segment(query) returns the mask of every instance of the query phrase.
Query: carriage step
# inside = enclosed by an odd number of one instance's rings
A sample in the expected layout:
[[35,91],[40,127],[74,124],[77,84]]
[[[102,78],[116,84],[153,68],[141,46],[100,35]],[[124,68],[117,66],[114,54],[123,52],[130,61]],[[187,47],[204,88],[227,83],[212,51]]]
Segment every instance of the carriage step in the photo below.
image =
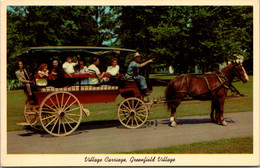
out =
[[30,126],[31,124],[24,122],[22,123],[16,123],[16,125],[23,126]]

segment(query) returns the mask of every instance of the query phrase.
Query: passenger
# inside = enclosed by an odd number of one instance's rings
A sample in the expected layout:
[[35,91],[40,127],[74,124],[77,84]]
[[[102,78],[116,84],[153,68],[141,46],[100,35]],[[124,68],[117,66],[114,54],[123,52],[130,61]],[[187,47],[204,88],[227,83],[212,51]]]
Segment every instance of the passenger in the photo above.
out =
[[[80,60],[79,61],[78,69],[76,70],[76,74],[92,74],[95,72],[91,71],[88,71],[87,65],[86,67],[85,64],[85,60],[82,59]],[[76,82],[77,85],[81,84],[82,85],[87,85],[88,83],[88,78],[84,79],[82,79],[79,84],[79,81]]]
[[63,68],[60,66],[59,65],[59,61],[56,59],[55,58],[52,62],[53,67],[51,68],[49,73],[51,74],[49,75],[52,75],[56,77],[56,78],[51,79],[50,81],[50,85],[56,87],[64,87],[66,84],[64,76],[65,72]]
[[91,64],[92,63],[88,68],[89,72],[90,71],[96,72],[95,73],[97,76],[97,78],[89,78],[89,84],[95,85],[93,84],[98,84],[99,82],[103,77],[105,73],[104,71],[102,74],[101,74],[98,67],[97,66],[99,65],[100,61],[98,57],[93,57],[92,60]]
[[108,66],[106,72],[107,73],[111,75],[111,76],[115,76],[119,74],[119,70],[120,68],[118,64],[117,65],[118,59],[116,58],[112,58],[111,61],[111,66]]
[[101,83],[107,83],[109,80],[110,82],[108,83],[112,84],[118,83],[118,81],[115,77],[119,74],[119,70],[120,68],[118,64],[117,63],[118,59],[116,58],[112,58],[111,61],[111,66],[108,66],[106,72],[108,74],[112,76],[113,77],[107,78],[109,77],[104,77],[101,81]]
[[[72,73],[73,75],[75,73],[74,66],[76,66],[78,64],[78,60],[76,63],[72,62],[72,57],[67,57],[66,61],[62,66],[64,70],[69,76],[70,78]],[[78,56],[79,58],[79,55]]]
[[16,76],[19,80],[20,81],[21,81],[23,85],[24,83],[24,90],[27,94],[28,93],[30,101],[30,104],[35,105],[37,104],[37,101],[35,96],[33,92],[33,88],[32,88],[34,84],[34,81],[33,81],[31,73],[27,70],[26,71],[25,64],[24,65],[23,61],[19,60],[21,61],[18,61],[19,70],[18,70],[15,72]]
[[139,53],[138,52],[134,54],[134,58],[132,59],[135,59],[131,62],[130,63],[127,70],[127,75],[126,75],[128,78],[131,77],[139,82],[141,86],[141,92],[146,95],[148,94],[149,89],[147,87],[146,81],[144,77],[139,75],[139,68],[143,67],[149,63],[153,62],[153,59],[151,59],[143,63],[139,63],[141,62],[141,58]]
[[48,66],[46,63],[44,63],[40,65],[38,69],[38,74],[41,78],[48,77],[49,73]]
[[40,65],[38,69],[38,74],[40,78],[37,78],[36,81],[36,85],[39,86],[47,86],[48,83],[47,80],[49,74],[47,73],[49,73],[48,69],[48,65],[45,63],[44,63]]

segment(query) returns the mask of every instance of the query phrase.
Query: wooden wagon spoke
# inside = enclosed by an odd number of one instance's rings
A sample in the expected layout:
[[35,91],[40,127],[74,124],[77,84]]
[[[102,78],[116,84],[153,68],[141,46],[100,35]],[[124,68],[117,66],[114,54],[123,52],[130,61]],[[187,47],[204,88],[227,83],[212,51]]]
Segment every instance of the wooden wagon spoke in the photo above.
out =
[[47,128],[54,120],[58,118],[58,116],[57,116],[49,122],[45,127]]
[[74,121],[76,123],[78,122],[72,118],[67,116],[66,114],[65,117],[66,117],[72,121]]
[[132,111],[130,109],[123,104],[122,104],[128,111]]
[[70,95],[67,100],[65,104],[64,105],[63,110],[65,108],[68,102],[72,96]]
[[60,108],[58,96],[57,95],[59,94],[55,94],[58,107]]
[[63,108],[63,104],[64,96],[64,92],[62,95],[61,106],[61,108]]
[[51,98],[50,96],[49,99],[55,107],[57,110],[58,108]]
[[67,111],[63,111],[66,113],[71,112],[69,111],[73,111],[79,109],[80,109],[80,107],[76,107],[78,108],[71,109]]
[[137,111],[141,108],[144,107],[145,108],[142,104],[140,107],[136,108],[136,112]]
[[56,111],[56,109],[55,109],[50,106],[46,104],[43,104],[46,106],[50,109],[54,111]]
[[134,122],[133,118],[131,118],[131,125],[133,128],[133,122]]
[[122,121],[123,121],[128,118],[129,118],[130,115],[128,115],[121,120]]
[[51,118],[57,116],[55,115],[51,115],[51,116],[43,118],[42,120],[50,119]]
[[138,122],[136,118],[136,116],[134,116],[134,118],[136,122],[137,126],[139,126]]
[[57,114],[57,112],[45,111],[41,111],[44,113],[53,114]]
[[68,125],[69,125],[72,130],[73,128],[70,124],[68,120],[64,117],[64,119]]
[[135,109],[137,109],[137,104],[138,106],[140,102],[138,100],[136,106],[135,104]]
[[67,113],[69,114],[65,114],[71,116],[75,116],[79,117],[81,115],[77,114]]
[[138,118],[140,117],[136,115],[137,120],[138,119],[143,123],[145,121],[143,120],[140,118]]
[[127,121],[126,125],[128,125],[128,124],[130,120],[130,116]]
[[144,110],[136,111],[137,113],[141,113],[146,112],[145,108]]
[[[63,120],[62,124],[63,124],[63,128],[65,132],[66,134],[67,132],[65,125]],[[65,118],[63,118],[64,121]]]
[[73,105],[76,104],[74,103],[78,101],[76,99],[75,101],[64,109],[62,110],[65,111]]
[[141,114],[137,114],[135,115],[146,117],[145,115]]
[[128,103],[130,110],[131,108],[131,106],[128,100],[127,103]]
[[59,119],[58,117],[54,124],[51,130],[52,133],[53,131],[56,126]]
[[58,128],[58,134],[60,134],[60,131],[61,119],[59,119]]

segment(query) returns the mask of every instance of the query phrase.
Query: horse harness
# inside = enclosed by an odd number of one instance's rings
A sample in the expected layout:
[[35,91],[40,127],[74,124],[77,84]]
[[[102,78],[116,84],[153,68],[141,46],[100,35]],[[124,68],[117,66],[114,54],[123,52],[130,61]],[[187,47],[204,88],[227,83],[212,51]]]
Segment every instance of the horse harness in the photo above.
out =
[[[221,87],[223,87],[227,89],[231,88],[232,87],[230,86],[235,87],[229,84],[229,80],[219,71],[218,72],[210,74],[204,74],[202,77],[204,80],[207,86],[208,90],[209,91],[205,92],[196,95],[192,95],[192,97],[194,97],[205,94],[210,93],[215,90]],[[188,75],[184,74],[178,77],[181,78],[182,76],[182,79],[180,87],[180,91],[176,92],[179,93],[186,93],[190,94],[189,87],[190,83],[189,85],[189,80]],[[208,80],[209,76],[208,78],[209,75],[215,75],[215,76],[218,80],[220,83],[221,84],[213,88],[210,88],[210,85]],[[186,80],[187,86],[187,91],[181,91],[183,87],[183,85]]]

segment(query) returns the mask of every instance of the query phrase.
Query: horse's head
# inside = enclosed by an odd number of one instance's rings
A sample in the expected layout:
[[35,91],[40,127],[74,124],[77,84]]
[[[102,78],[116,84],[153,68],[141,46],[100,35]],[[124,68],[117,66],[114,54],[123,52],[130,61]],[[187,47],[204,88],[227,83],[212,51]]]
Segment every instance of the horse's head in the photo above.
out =
[[248,81],[249,81],[248,75],[247,74],[241,62],[240,61],[238,62],[235,61],[231,63],[234,65],[234,71],[236,75],[236,77],[237,77],[245,83]]

